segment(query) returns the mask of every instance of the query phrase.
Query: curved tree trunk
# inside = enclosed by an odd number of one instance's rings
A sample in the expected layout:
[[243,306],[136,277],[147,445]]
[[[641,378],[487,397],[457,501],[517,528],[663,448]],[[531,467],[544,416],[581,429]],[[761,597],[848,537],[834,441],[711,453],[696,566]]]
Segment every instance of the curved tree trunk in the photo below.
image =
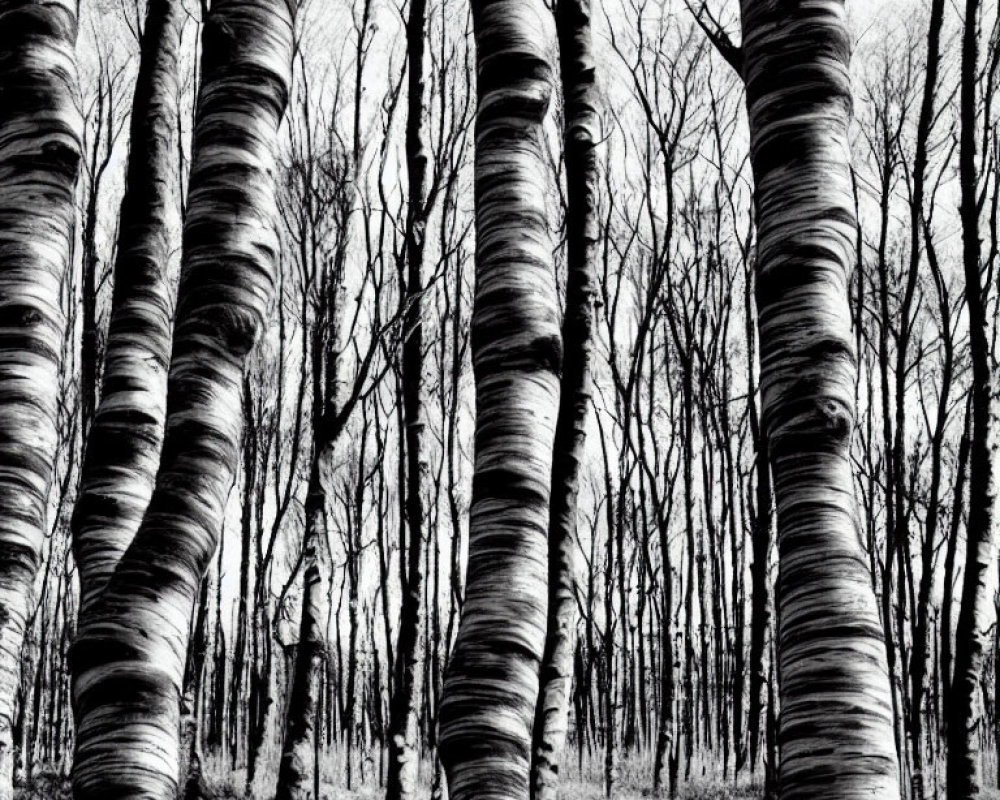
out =
[[979,0],[967,0],[965,6],[960,99],[960,133],[959,164],[965,296],[969,319],[969,346],[972,364],[971,406],[972,426],[968,481],[969,489],[966,558],[959,613],[955,633],[954,668],[947,714],[947,795],[950,800],[967,800],[980,797],[979,760],[980,718],[974,703],[982,668],[988,601],[987,578],[994,556],[992,524],[996,493],[994,454],[997,449],[997,434],[993,411],[994,393],[989,336],[989,321],[980,268],[981,247],[979,237],[976,158],[978,29]]
[[57,449],[58,378],[65,321],[60,302],[62,285],[70,267],[75,217],[75,191],[81,151],[81,121],[75,104],[77,76],[74,48],[77,28],[76,5],[72,0],[0,0],[0,94],[3,98],[0,119],[0,506],[5,510],[0,520],[0,798],[12,797],[14,707],[20,679],[20,658],[33,581],[42,557],[48,495]]
[[477,415],[466,593],[453,654],[449,660],[439,712],[439,746],[452,800],[524,797],[528,796],[532,737],[546,627],[547,543],[552,450],[558,406],[561,347],[556,290],[544,204],[547,169],[541,141],[542,124],[550,99],[553,77],[544,35],[547,8],[542,0],[478,0],[472,4],[478,65],[478,104],[476,138],[477,281],[471,335],[477,398]]
[[268,0],[215,0],[203,34],[203,81],[198,104],[172,360],[168,381],[166,426],[159,474],[147,513],[88,618],[81,625],[72,651],[77,738],[73,778],[75,798],[176,797],[179,760],[178,723],[190,618],[204,572],[215,549],[239,451],[241,378],[247,355],[264,325],[266,309],[274,290],[277,246],[273,178],[278,126],[285,107],[292,59],[292,5]]
[[899,785],[886,654],[875,600],[858,534],[849,447],[854,414],[854,379],[857,370],[847,297],[856,222],[849,174],[848,127],[851,99],[848,65],[850,46],[843,0],[791,4],[776,0],[744,0],[742,4],[743,48],[758,226],[757,287],[763,420],[768,438],[776,504],[780,575],[778,590],[779,733],[781,798],[794,799],[898,798]]
[[594,262],[597,239],[598,170],[596,144],[599,138],[598,99],[591,39],[591,0],[560,0],[555,10],[564,101],[564,153],[567,181],[567,293],[563,327],[564,355],[559,408],[553,451],[548,553],[549,573],[547,633],[534,730],[532,792],[536,800],[556,800],[560,754],[565,743],[574,654],[576,526],[580,463],[584,453],[586,419],[591,400],[591,350],[594,304]]
[[408,535],[406,579],[403,589],[388,725],[389,755],[386,800],[411,800],[416,793],[419,758],[417,720],[419,701],[418,677],[421,663],[420,636],[422,621],[424,531],[421,470],[424,420],[422,400],[423,344],[422,309],[424,244],[427,219],[426,196],[428,154],[421,135],[424,89],[424,61],[426,14],[426,0],[411,0],[406,34],[408,46],[408,107],[406,129],[406,159],[408,179],[408,204],[406,238],[407,279],[406,283],[402,363],[406,464],[405,512]]
[[100,405],[91,428],[81,475],[81,489],[71,521],[74,555],[80,574],[81,618],[86,618],[139,527],[152,493],[158,467],[166,407],[166,384],[170,358],[173,304],[167,268],[172,247],[171,222],[178,209],[178,190],[175,177],[179,116],[177,105],[178,65],[184,11],[180,0],[151,0],[146,19],[131,122],[131,146],[125,195],[122,202],[113,301]]

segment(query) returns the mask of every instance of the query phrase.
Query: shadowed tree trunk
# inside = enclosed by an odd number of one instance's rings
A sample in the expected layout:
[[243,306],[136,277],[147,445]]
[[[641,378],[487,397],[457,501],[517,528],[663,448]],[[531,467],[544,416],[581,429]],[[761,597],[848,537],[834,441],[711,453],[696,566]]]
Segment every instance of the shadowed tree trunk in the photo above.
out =
[[77,75],[74,47],[77,30],[76,5],[72,0],[0,0],[0,94],[3,98],[0,116],[0,505],[5,510],[0,520],[0,797],[12,798],[14,706],[20,680],[21,647],[30,610],[31,588],[42,557],[49,489],[56,460],[59,377],[65,321],[60,302],[62,286],[68,275],[74,238],[75,194],[81,152],[81,120],[76,107]]
[[[934,581],[934,562],[937,534],[941,476],[941,445],[948,418],[948,403],[952,377],[953,344],[950,339],[949,303],[945,300],[940,305],[942,325],[945,332],[944,359],[936,427],[932,440],[930,496],[923,538],[920,544],[921,574],[917,596],[916,618],[913,625],[910,671],[909,728],[912,759],[911,793],[913,800],[924,800],[925,793],[924,718],[923,702],[927,670],[930,597]],[[927,65],[917,130],[916,150],[913,169],[913,192],[910,212],[910,266],[908,290],[915,283],[919,270],[924,219],[925,183],[928,158],[928,143],[933,125],[940,53],[940,38],[944,12],[944,0],[932,0],[927,37]],[[897,443],[902,441],[905,410],[900,408],[904,399],[904,392],[897,389]],[[905,363],[902,377],[897,366],[897,382],[905,378]],[[904,317],[903,326],[910,324]],[[897,464],[903,460],[897,456]]]
[[202,581],[193,622],[190,646],[188,650],[183,686],[181,735],[182,749],[181,756],[183,760],[181,773],[183,800],[210,800],[212,794],[205,781],[203,770],[201,741],[202,737],[202,685],[207,652],[207,634],[209,593],[209,579],[207,575]]
[[777,591],[778,625],[780,790],[782,799],[898,798],[899,786],[886,655],[876,604],[856,527],[856,509],[849,448],[853,419],[856,366],[848,298],[855,223],[847,134],[851,105],[849,62],[850,43],[843,0],[791,4],[775,0],[743,0],[743,68],[750,127],[758,230],[757,297],[761,372],[762,415],[768,441],[776,502],[780,579]]
[[997,447],[993,405],[994,382],[990,361],[989,321],[980,268],[981,246],[979,236],[976,157],[978,32],[977,28],[978,0],[966,0],[961,70],[959,171],[961,194],[960,214],[962,223],[965,296],[969,319],[969,346],[972,364],[971,406],[972,428],[968,478],[969,489],[966,556],[960,607],[955,634],[954,669],[947,711],[947,795],[950,800],[965,800],[980,797],[979,755],[981,719],[974,703],[982,668],[988,599],[987,578],[993,559],[993,507],[996,501],[994,470],[994,453]]
[[191,616],[204,572],[215,549],[238,456],[241,432],[241,378],[246,358],[263,327],[275,283],[276,254],[274,169],[278,126],[286,104],[292,54],[292,5],[262,0],[215,0],[203,31],[202,82],[198,104],[171,367],[168,380],[166,424],[161,463],[153,495],[142,523],[80,629],[72,651],[77,738],[73,780],[75,798],[175,798],[178,789],[180,699]]
[[553,450],[548,553],[549,578],[547,632],[534,730],[532,792],[536,800],[556,800],[560,755],[565,742],[573,667],[576,602],[574,565],[576,552],[577,502],[580,467],[584,452],[586,418],[591,402],[591,348],[594,307],[594,261],[596,253],[598,175],[596,145],[599,138],[595,68],[591,42],[591,0],[560,0],[555,10],[564,101],[564,153],[567,187],[567,270],[566,303],[563,325],[564,354],[559,407]]
[[[753,521],[751,579],[752,583],[750,649],[748,731],[751,774],[757,769],[761,740],[760,720],[767,705],[767,668],[766,637],[770,622],[770,596],[768,561],[771,550],[772,504],[767,442],[763,431],[759,429],[757,439],[755,517]],[[754,408],[754,424],[757,428],[756,412]]]
[[766,432],[761,425],[757,396],[758,385],[752,355],[756,346],[752,305],[753,281],[753,268],[748,264],[746,270],[746,285],[744,301],[746,334],[748,346],[748,419],[754,450],[755,495],[750,516],[752,525],[751,540],[752,547],[751,578],[751,614],[749,656],[748,740],[751,775],[757,770],[762,741],[760,720],[768,705],[767,666],[767,633],[771,625],[771,594],[769,565],[772,543],[772,527],[773,515],[771,477]]
[[547,9],[542,0],[477,0],[472,7],[477,50],[478,102],[476,131],[475,186],[477,231],[476,292],[471,333],[477,414],[466,592],[454,650],[447,668],[439,714],[440,752],[452,800],[526,797],[529,792],[532,736],[546,628],[547,545],[552,449],[557,414],[561,355],[558,304],[545,209],[547,170],[540,136],[552,89],[553,71],[544,34]]
[[[955,573],[959,535],[964,517],[963,509],[968,478],[973,424],[971,392],[966,398],[962,436],[959,443],[955,481],[952,497],[951,519],[946,541],[943,581],[946,590],[942,592],[940,632],[940,683],[943,707],[950,708],[953,670],[952,644],[954,615]],[[946,735],[949,720],[947,712],[941,719],[943,729]]]
[[424,339],[422,326],[424,245],[427,220],[426,195],[428,156],[422,137],[426,0],[410,0],[406,34],[408,46],[408,104],[405,141],[408,182],[408,202],[405,243],[407,266],[402,354],[403,402],[406,462],[405,513],[408,536],[406,551],[406,578],[403,588],[388,725],[389,755],[386,798],[390,800],[411,800],[416,792],[419,761],[417,714],[419,703],[418,677],[421,663],[420,636],[422,621],[424,530],[424,510],[421,496],[424,416],[422,405],[422,383]]

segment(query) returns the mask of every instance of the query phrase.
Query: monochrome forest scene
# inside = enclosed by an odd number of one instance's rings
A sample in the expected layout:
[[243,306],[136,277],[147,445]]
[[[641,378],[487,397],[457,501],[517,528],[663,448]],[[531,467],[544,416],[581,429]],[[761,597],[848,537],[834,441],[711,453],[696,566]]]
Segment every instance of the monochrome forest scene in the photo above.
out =
[[989,0],[0,0],[0,800],[1000,800],[1000,2]]

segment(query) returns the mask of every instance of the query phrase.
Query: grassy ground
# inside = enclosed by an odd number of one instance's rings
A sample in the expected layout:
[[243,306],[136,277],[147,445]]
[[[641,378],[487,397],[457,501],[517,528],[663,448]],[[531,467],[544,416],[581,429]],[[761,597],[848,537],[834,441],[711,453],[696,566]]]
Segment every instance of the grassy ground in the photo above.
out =
[[[761,800],[763,793],[760,787],[742,783],[735,786],[731,783],[710,779],[699,779],[681,788],[680,795],[681,800]],[[567,800],[604,800],[605,796],[602,783],[586,782],[571,780],[564,780],[561,786],[560,795]],[[618,800],[638,800],[654,796],[650,789],[626,784],[613,791],[613,799]]]
[[[359,758],[356,753],[351,762],[351,790],[346,789],[347,760],[342,750],[330,750],[323,756],[320,800],[381,800],[385,792],[379,781],[380,766],[377,755]],[[263,768],[247,794],[245,769],[231,769],[223,759],[208,758],[204,764],[207,786],[215,800],[271,800],[276,782],[275,760],[265,753]],[[679,800],[760,800],[763,796],[761,787],[743,778],[735,784],[706,768],[696,768],[691,781],[682,788]],[[603,765],[598,761],[584,762],[582,771],[575,759],[565,764],[560,796],[566,800],[604,800]],[[619,765],[612,797],[616,800],[637,800],[654,797],[651,788],[651,768],[647,759],[634,759]],[[72,800],[68,781],[54,772],[40,770],[29,786],[17,790],[15,800]],[[421,768],[421,800],[431,798],[432,766],[424,763]]]
[[[379,800],[385,794],[378,777],[382,767],[377,753],[360,758],[355,754],[351,763],[351,790],[347,789],[347,761],[343,750],[331,750],[326,753],[322,765],[320,800]],[[763,796],[762,785],[743,776],[736,782],[708,765],[697,764],[692,771],[692,780],[682,787],[678,800],[760,800]],[[603,765],[598,759],[584,761],[583,768],[573,757],[564,766],[560,796],[566,800],[604,800]],[[651,758],[635,758],[618,765],[612,800],[636,800],[653,797]],[[244,794],[245,770],[229,770],[222,763],[207,763],[206,773],[220,800],[247,800],[248,796]],[[277,777],[272,769],[267,769],[254,781],[248,800],[269,800]],[[422,763],[420,783],[423,788],[421,798],[432,798],[432,764]]]
[[[323,756],[320,800],[381,800],[385,792],[379,781],[380,764],[377,753],[360,759],[356,753],[350,762],[352,789],[346,789],[348,763],[343,750],[330,750]],[[222,759],[206,759],[205,772],[212,800],[271,800],[276,782],[275,759],[265,753],[262,770],[247,794],[245,769],[231,769]],[[750,781],[746,775],[734,782],[731,775],[725,777],[715,765],[695,764],[692,770],[692,779],[681,787],[679,800],[763,800],[763,789],[760,780]],[[581,768],[574,757],[564,764],[560,795],[565,800],[604,800],[603,765],[599,759],[585,760]],[[644,800],[653,797],[650,758],[635,758],[618,765],[613,800]],[[52,771],[40,769],[30,784],[15,791],[15,800],[72,800],[68,780]],[[421,766],[421,800],[430,800],[432,777],[430,764]],[[996,778],[995,766],[984,764],[984,783],[993,784]],[[982,800],[1000,800],[1000,790],[991,786],[983,791]],[[937,791],[928,785],[928,797],[944,798],[944,788],[938,779]]]

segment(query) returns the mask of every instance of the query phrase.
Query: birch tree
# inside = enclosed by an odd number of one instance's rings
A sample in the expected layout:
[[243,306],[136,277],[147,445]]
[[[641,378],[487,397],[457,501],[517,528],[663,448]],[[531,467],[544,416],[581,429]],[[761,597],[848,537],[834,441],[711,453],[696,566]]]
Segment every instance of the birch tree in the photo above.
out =
[[959,171],[961,195],[962,255],[972,368],[971,401],[971,447],[969,453],[969,489],[966,557],[958,619],[955,634],[955,658],[948,713],[947,791],[949,800],[979,797],[982,791],[978,759],[977,718],[974,702],[983,659],[987,592],[987,572],[994,560],[993,523],[997,491],[995,474],[996,433],[996,377],[991,363],[990,324],[981,269],[982,256],[979,229],[980,200],[977,173],[977,130],[978,18],[980,7],[978,0],[966,0],[963,28],[960,91]]
[[857,533],[856,508],[848,450],[854,415],[853,389],[857,364],[851,331],[847,292],[853,256],[854,207],[851,191],[847,129],[852,101],[848,68],[850,41],[842,0],[793,6],[770,0],[742,3],[743,50],[733,60],[745,80],[750,129],[758,238],[756,275],[762,408],[774,481],[780,573],[776,596],[778,627],[780,794],[783,800],[799,798],[897,797],[899,788],[886,657],[875,600]]
[[4,0],[0,5],[0,94],[3,98],[3,112],[0,116],[0,495],[4,509],[0,527],[0,797],[12,798],[14,713],[23,640],[34,578],[41,564],[46,525],[48,494],[56,458],[59,374],[65,319],[60,300],[69,275],[75,217],[75,192],[81,156],[81,120],[74,103],[78,86],[74,48],[77,29],[76,5],[69,1]]
[[190,621],[203,576],[217,544],[224,507],[238,459],[242,373],[247,356],[262,327],[275,282],[274,182],[278,126],[284,110],[291,67],[293,7],[254,0],[217,0],[203,27],[203,82],[199,96],[171,365],[168,379],[166,425],[159,474],[143,521],[97,600],[93,614],[81,624],[73,649],[73,690],[77,729],[73,782],[75,797],[175,797],[178,788],[180,704]]
[[598,177],[596,146],[599,138],[598,100],[591,25],[592,8],[589,0],[561,0],[555,9],[564,103],[564,152],[567,186],[567,285],[562,334],[564,347],[559,409],[554,440],[548,536],[548,609],[546,639],[534,733],[532,795],[539,800],[555,800],[560,756],[565,739],[573,665],[575,617],[575,576],[577,496],[585,441],[585,425],[591,402],[591,370],[595,291],[594,264],[598,239],[597,225]]
[[558,405],[558,380],[562,354],[555,283],[544,203],[546,172],[540,130],[550,101],[554,75],[544,34],[546,6],[538,0],[486,0],[472,4],[477,49],[476,196],[476,296],[470,333],[477,402],[475,453],[466,590],[455,645],[447,667],[439,714],[439,746],[451,798],[516,798],[528,795],[533,728],[546,628],[546,564],[552,449]]

